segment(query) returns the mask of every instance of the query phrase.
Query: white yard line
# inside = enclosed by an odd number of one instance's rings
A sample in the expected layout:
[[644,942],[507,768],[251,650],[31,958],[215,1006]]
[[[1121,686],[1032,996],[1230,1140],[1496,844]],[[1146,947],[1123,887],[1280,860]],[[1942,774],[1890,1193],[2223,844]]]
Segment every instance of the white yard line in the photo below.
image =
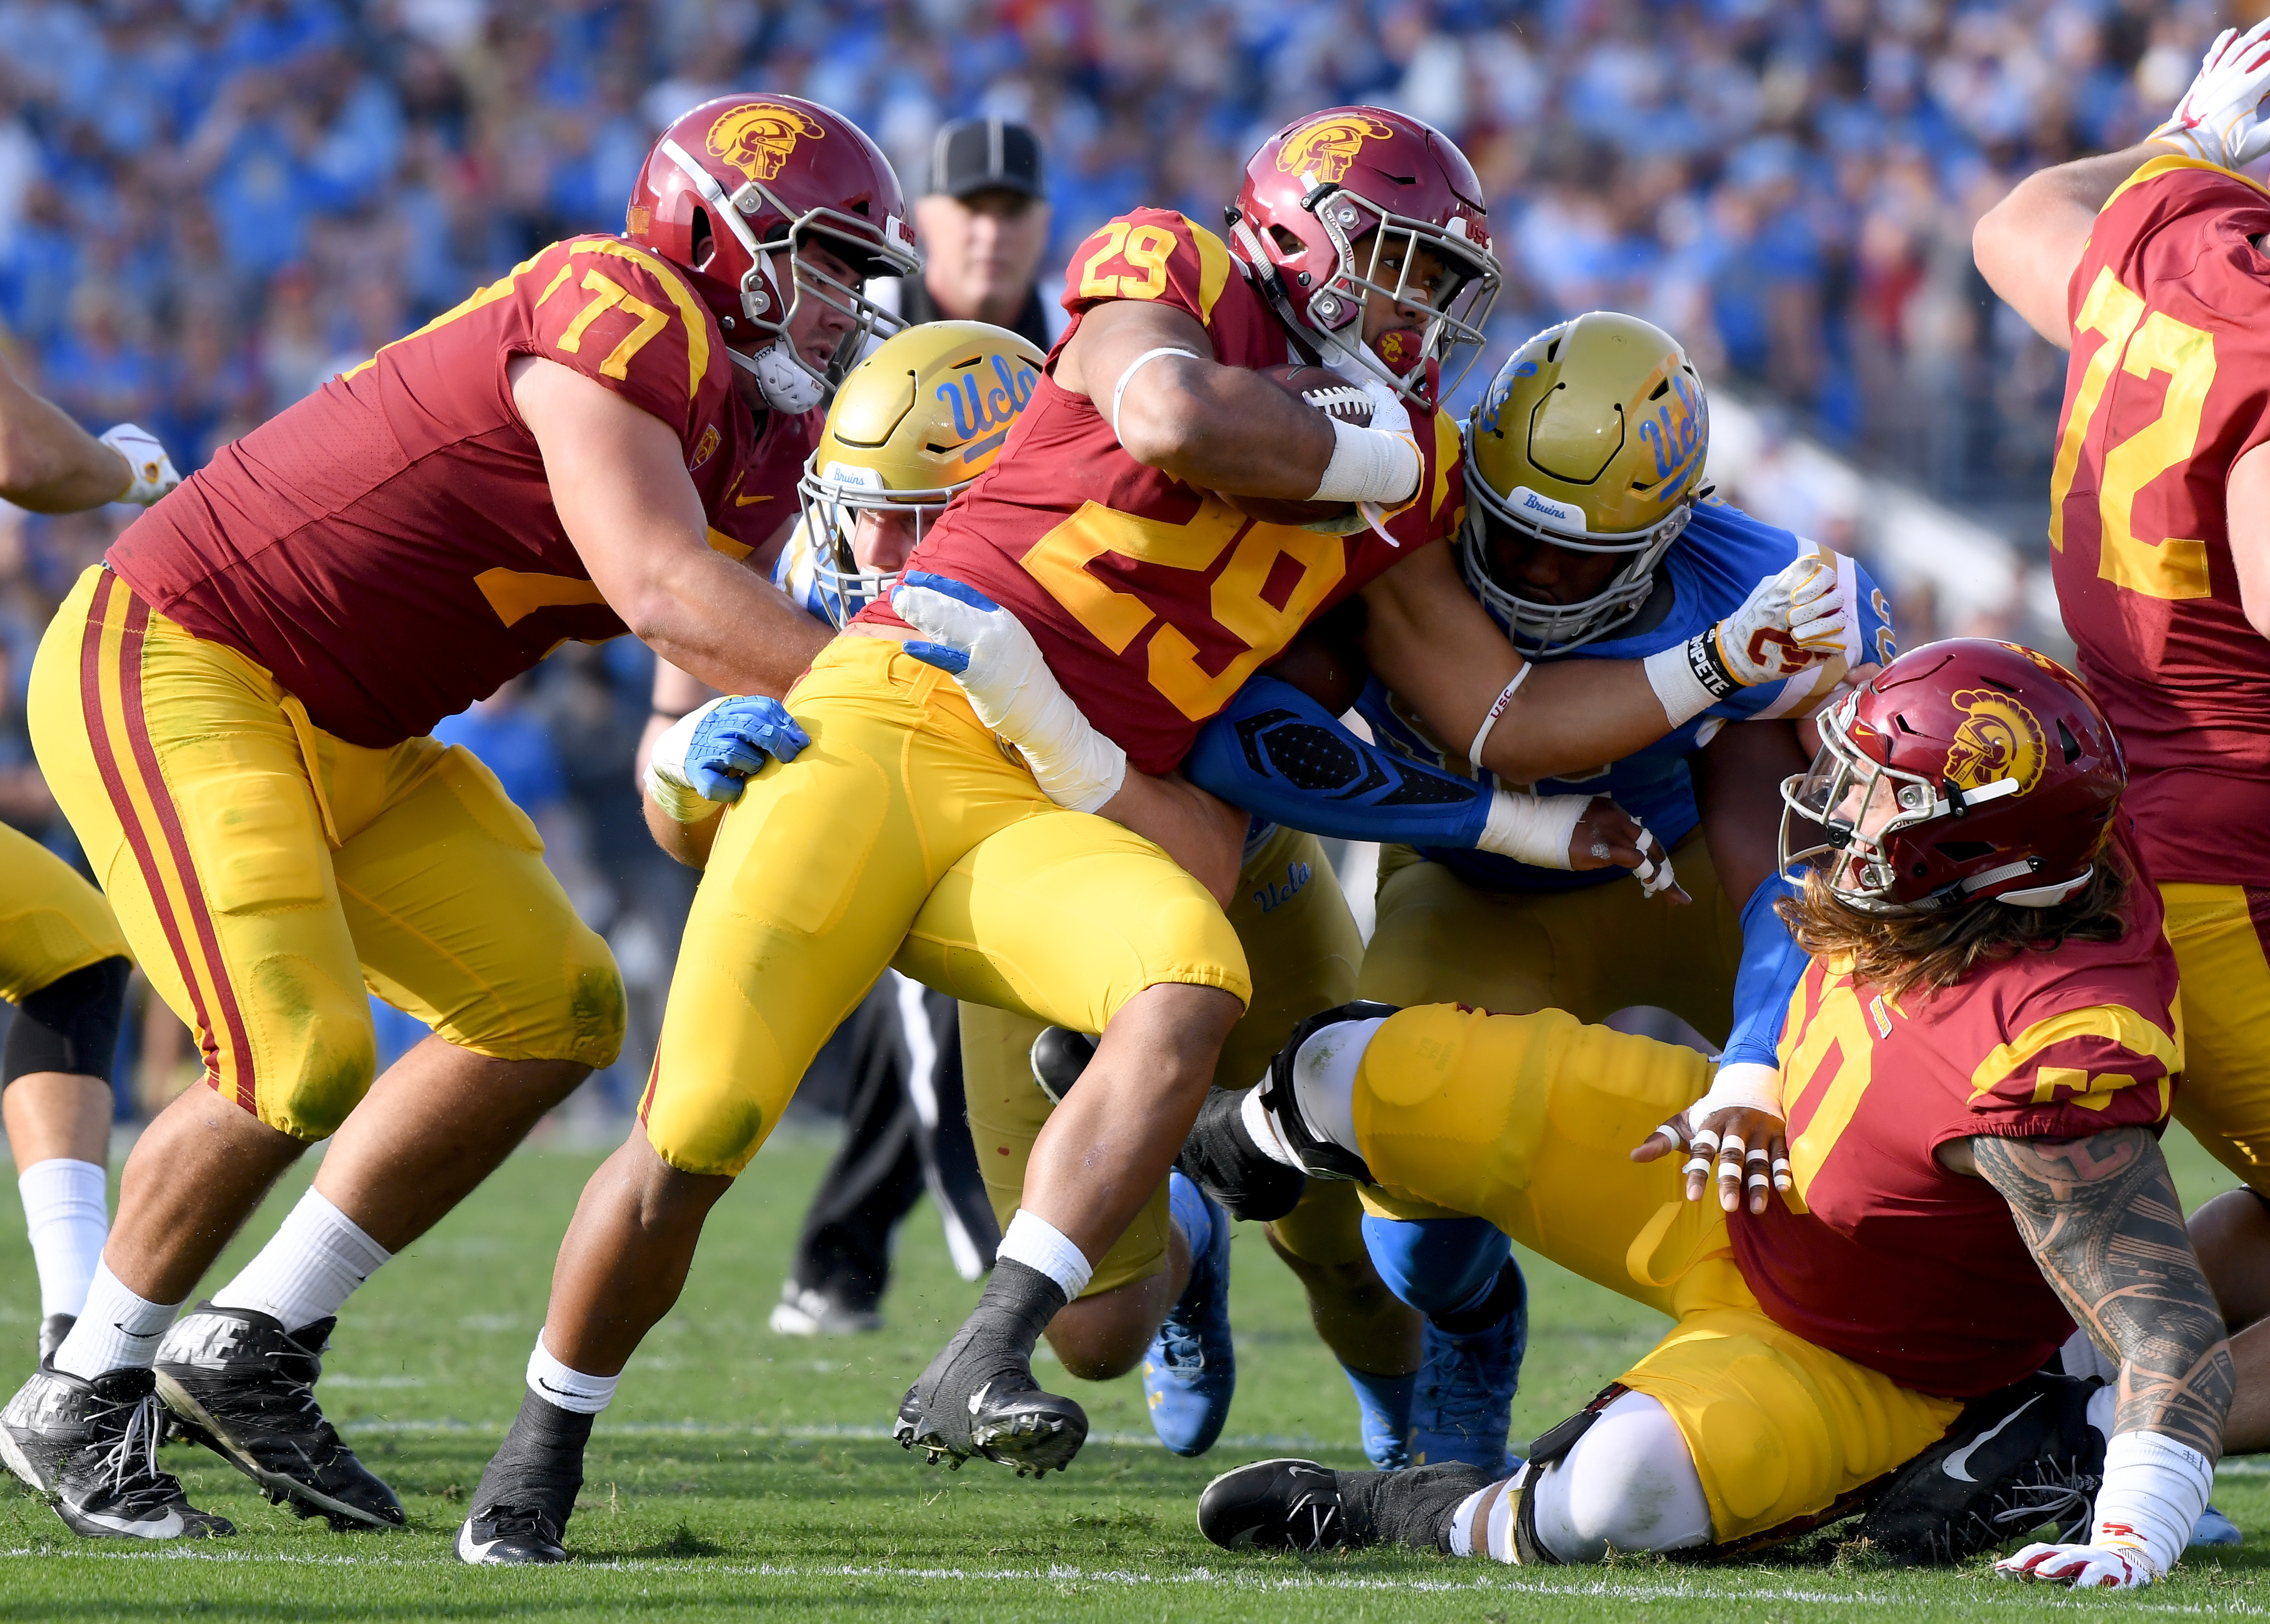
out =
[[[1519,1577],[1485,1567],[1470,1580],[1370,1578],[1351,1576],[1217,1572],[1200,1566],[1178,1574],[1147,1574],[1121,1569],[1092,1570],[1060,1564],[1032,1568],[901,1567],[880,1563],[812,1565],[717,1562],[673,1559],[578,1561],[564,1573],[673,1574],[795,1579],[947,1580],[990,1584],[1005,1583],[1163,1588],[1198,1584],[1253,1591],[1517,1594],[1649,1601],[1774,1601],[1826,1605],[1870,1605],[1900,1607],[1975,1605],[2102,1609],[2104,1603],[2039,1587],[2000,1588],[1942,1597],[1871,1593],[1858,1577],[1851,1591],[1789,1585],[1728,1585],[1687,1574],[1656,1583],[1601,1577],[1561,1583]],[[307,1567],[456,1568],[455,1559],[249,1553],[175,1545],[155,1550],[0,1548],[0,1559],[56,1559],[130,1562],[191,1562]],[[2126,1611],[2200,1616],[2265,1617],[2270,1610],[2241,1603],[2155,1602],[2140,1599],[2128,1603]]]

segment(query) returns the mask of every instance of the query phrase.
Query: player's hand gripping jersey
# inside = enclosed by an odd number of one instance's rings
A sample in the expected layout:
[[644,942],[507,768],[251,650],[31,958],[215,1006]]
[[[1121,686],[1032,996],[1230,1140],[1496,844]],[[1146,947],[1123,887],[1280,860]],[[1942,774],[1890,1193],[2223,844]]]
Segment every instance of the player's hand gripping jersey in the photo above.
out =
[[[1968,1398],[2037,1370],[2073,1326],[2014,1224],[2007,1199],[1983,1179],[1951,1173],[1934,1159],[1938,1147],[1974,1135],[2072,1140],[2114,1127],[2163,1124],[2183,1058],[2176,969],[2156,891],[2137,875],[2129,890],[2127,933],[2110,944],[2073,940],[1983,964],[1953,987],[1891,1001],[1815,960],[1792,1000],[1780,1049],[1797,1212],[1769,1201],[1764,1214],[1728,1226],[1741,1272],[1769,1317],[1801,1336],[1926,1393]],[[2135,866],[2125,834],[2113,838],[2103,859]]]
[[568,640],[604,641],[628,629],[604,600],[559,523],[538,445],[516,410],[506,367],[513,355],[541,356],[587,376],[673,428],[719,549],[740,557],[771,537],[795,511],[795,485],[821,418],[770,413],[761,433],[736,394],[717,323],[675,269],[617,237],[583,236],[559,243],[232,445],[119,538],[108,560],[140,597],[192,633],[245,653],[305,704],[315,725],[357,745],[378,748],[423,734]]
[[[1095,404],[1043,376],[998,458],[913,554],[907,567],[964,582],[1013,612],[1036,639],[1050,669],[1094,726],[1122,746],[1137,768],[1162,775],[1179,764],[1200,727],[1306,625],[1413,551],[1454,531],[1463,506],[1457,426],[1438,410],[1417,435],[1424,465],[1416,499],[1385,520],[1386,537],[1369,528],[1343,538],[1258,521],[1129,456]],[[1109,299],[1159,300],[1187,312],[1207,330],[1216,362],[1258,369],[1294,360],[1285,329],[1215,235],[1174,212],[1144,208],[1108,223],[1072,253],[1065,301],[1075,332],[1086,310]],[[860,620],[903,627],[888,606],[877,604]]]
[[2066,625],[2078,645],[2080,670],[2118,730],[2134,775],[2126,798],[2153,879],[2270,886],[2270,644],[2252,629],[2242,609],[2226,523],[2226,480],[2236,459],[2270,438],[2270,267],[2248,239],[2270,231],[2270,196],[2251,182],[2195,160],[2170,156],[2148,161],[2106,202],[2068,289],[2073,348],[2051,487],[2052,564]]

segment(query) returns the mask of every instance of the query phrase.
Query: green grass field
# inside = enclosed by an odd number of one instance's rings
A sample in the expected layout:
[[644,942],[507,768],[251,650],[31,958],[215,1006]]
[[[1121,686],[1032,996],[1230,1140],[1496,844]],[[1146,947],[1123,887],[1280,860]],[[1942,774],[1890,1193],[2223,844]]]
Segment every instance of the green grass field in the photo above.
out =
[[[886,1439],[897,1398],[976,1298],[952,1273],[926,1207],[908,1224],[886,1330],[868,1339],[811,1341],[772,1336],[764,1326],[805,1198],[827,1156],[824,1139],[783,1136],[768,1147],[715,1218],[684,1302],[649,1342],[596,1433],[568,1568],[530,1571],[468,1570],[448,1544],[517,1397],[557,1239],[595,1155],[530,1149],[351,1303],[321,1390],[331,1416],[406,1503],[412,1532],[341,1536],[270,1507],[211,1455],[175,1445],[164,1457],[200,1502],[234,1519],[238,1539],[150,1553],[77,1540],[34,1499],[0,1494],[0,1620],[159,1617],[210,1620],[585,1619],[649,1612],[685,1619],[749,1615],[894,1620],[1339,1618],[1390,1620],[1681,1617],[1777,1620],[1845,1612],[1874,1618],[2008,1618],[2044,1610],[2223,1615],[2270,1613],[2270,1474],[2243,1460],[2225,1468],[2217,1501],[2251,1536],[2237,1558],[2186,1567],[2163,1586],[2118,1598],[2018,1588],[1974,1568],[1923,1576],[1822,1554],[1809,1561],[1709,1569],[1637,1560],[1603,1568],[1531,1570],[1379,1551],[1313,1559],[1228,1555],[1201,1541],[1191,1521],[1196,1491],[1219,1469],[1288,1450],[1357,1465],[1353,1398],[1308,1326],[1297,1289],[1251,1227],[1235,1241],[1235,1294],[1242,1382],[1227,1439],[1204,1461],[1179,1461],[1151,1443],[1136,1381],[1076,1386],[1096,1435],[1068,1474],[1034,1484],[979,1462],[955,1474],[924,1467]],[[1531,1258],[1535,1331],[1513,1429],[1522,1438],[1569,1413],[1652,1338],[1657,1316]],[[0,1346],[28,1348],[37,1297],[19,1206],[0,1200]],[[2228,1182],[2188,1140],[2171,1149],[2187,1198],[2200,1200]],[[273,1197],[226,1268],[273,1228],[297,1182]]]

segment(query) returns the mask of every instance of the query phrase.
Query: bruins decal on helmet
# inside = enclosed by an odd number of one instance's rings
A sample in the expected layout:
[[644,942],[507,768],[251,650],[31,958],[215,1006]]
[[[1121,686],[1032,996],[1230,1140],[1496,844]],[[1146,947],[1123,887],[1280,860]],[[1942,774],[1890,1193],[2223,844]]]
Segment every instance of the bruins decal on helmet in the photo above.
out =
[[1339,183],[1368,140],[1386,140],[1395,133],[1393,128],[1377,119],[1359,115],[1344,115],[1325,118],[1298,131],[1284,142],[1274,161],[1282,173],[1302,176],[1305,185]]
[[1977,790],[2006,778],[2016,780],[2020,796],[2029,790],[2040,777],[2046,747],[2044,730],[2032,712],[2014,698],[1990,688],[1958,690],[1950,695],[1950,703],[1967,716],[1956,730],[1947,756],[1944,776],[1961,790]]
[[759,101],[741,104],[728,110],[710,125],[705,142],[708,153],[732,165],[751,181],[769,182],[777,179],[800,138],[822,139],[827,132],[821,123],[794,108],[775,102]]

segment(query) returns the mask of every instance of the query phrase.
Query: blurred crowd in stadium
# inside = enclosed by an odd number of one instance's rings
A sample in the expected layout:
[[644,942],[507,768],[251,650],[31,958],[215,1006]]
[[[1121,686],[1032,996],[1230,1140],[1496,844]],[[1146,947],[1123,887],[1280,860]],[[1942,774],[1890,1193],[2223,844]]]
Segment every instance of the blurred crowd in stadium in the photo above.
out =
[[[655,130],[691,104],[733,87],[786,89],[844,110],[875,135],[916,190],[938,122],[973,111],[1020,119],[1043,138],[1057,253],[1111,213],[1151,201],[1215,222],[1245,152],[1286,117],[1338,101],[1385,100],[1453,132],[1482,174],[1510,279],[1491,325],[1508,345],[1563,313],[1606,305],[1647,315],[1684,339],[1715,386],[1732,384],[1852,454],[2026,530],[2044,488],[2063,364],[1988,296],[1969,258],[1970,225],[2021,174],[2044,163],[2140,137],[2182,92],[2219,17],[2200,0],[0,0],[0,337],[30,382],[95,429],[131,419],[159,434],[182,469],[561,234],[619,228],[623,199]],[[638,1012],[618,1083],[641,1074],[689,887],[640,827],[628,764],[646,709],[649,656],[629,642],[570,650],[451,727],[538,818],[577,903],[612,938]],[[58,597],[133,510],[51,519],[0,511],[0,818],[69,846],[25,740],[21,697],[30,649]],[[121,1049],[145,1109],[193,1064],[179,1029]]]

